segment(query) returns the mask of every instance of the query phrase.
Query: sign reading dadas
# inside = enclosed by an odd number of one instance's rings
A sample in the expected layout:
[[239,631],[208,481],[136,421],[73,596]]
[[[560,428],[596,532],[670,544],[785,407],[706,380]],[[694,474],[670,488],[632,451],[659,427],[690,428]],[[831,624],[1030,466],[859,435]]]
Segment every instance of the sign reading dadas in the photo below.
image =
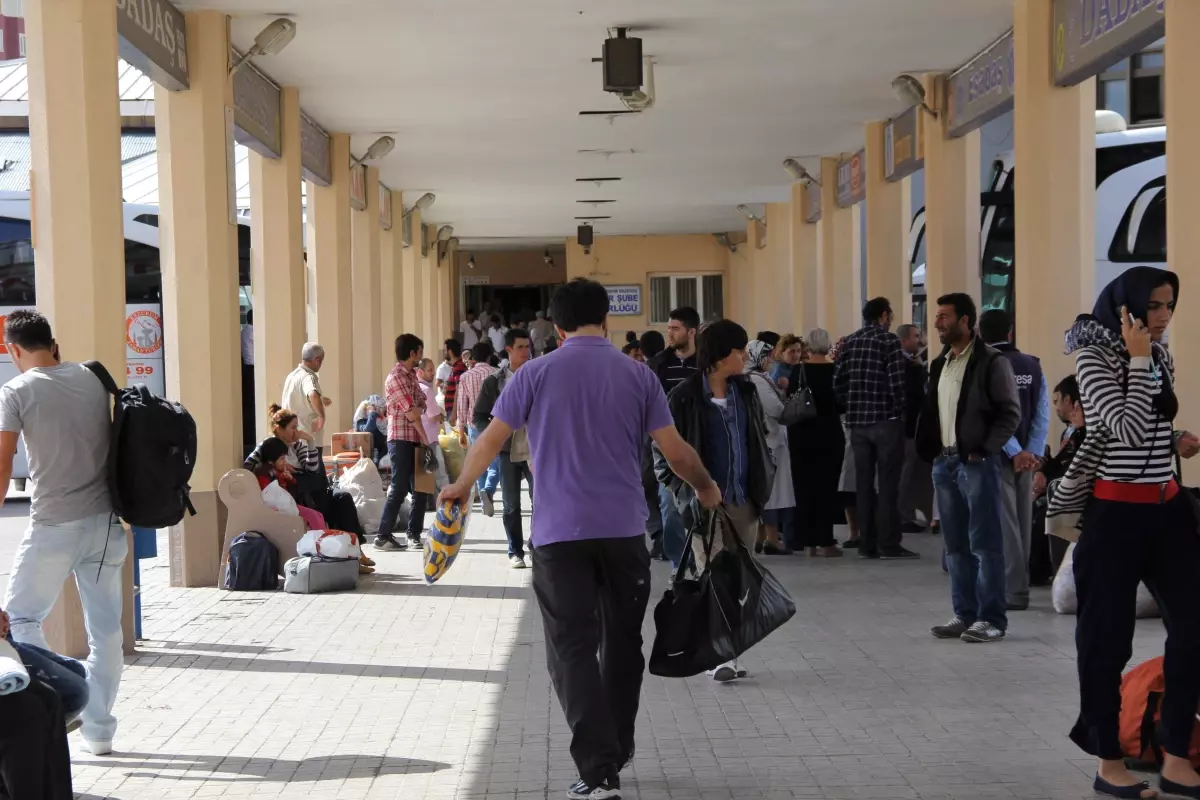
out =
[[951,74],[947,80],[948,106],[947,134],[952,137],[963,136],[1012,109],[1015,89],[1015,54],[1013,32],[1010,31],[962,67]]
[[839,207],[844,208],[852,206],[866,199],[865,163],[865,150],[861,150],[841,160],[838,165],[837,174],[836,202]]
[[1054,20],[1054,83],[1060,86],[1074,85],[1100,73],[1113,64],[1139,51],[1165,35],[1165,0],[1055,0],[1053,8]]
[[118,18],[119,52],[123,59],[151,77],[155,82],[172,91],[189,89],[186,31],[186,22],[183,13],[167,0],[115,0]]
[[890,121],[884,130],[885,160],[884,171],[885,179],[890,182],[899,181],[923,168],[923,122],[920,107],[913,107]]

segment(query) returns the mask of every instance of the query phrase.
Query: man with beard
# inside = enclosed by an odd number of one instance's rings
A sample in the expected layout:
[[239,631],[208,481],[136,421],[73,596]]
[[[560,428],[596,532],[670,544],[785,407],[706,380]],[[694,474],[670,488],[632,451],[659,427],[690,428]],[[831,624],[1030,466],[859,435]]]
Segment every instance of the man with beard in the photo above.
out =
[[955,616],[948,623],[930,628],[936,638],[956,638],[976,644],[1003,640],[1008,625],[1005,592],[1005,557],[1001,518],[1001,476],[1003,449],[1022,419],[1015,376],[1008,360],[975,336],[977,313],[974,301],[966,294],[956,293],[938,297],[935,323],[944,351],[931,365],[929,387],[916,432],[917,447],[922,458],[933,463],[933,478],[951,581],[951,593]]
[[[696,373],[696,338],[700,325],[700,318],[696,309],[684,306],[670,312],[667,336],[667,348],[646,363],[659,379],[665,393],[669,395],[674,388]],[[662,522],[661,554],[671,562],[674,570],[684,554],[686,535],[685,526],[672,497],[665,487],[659,485],[658,490],[659,505]],[[658,555],[659,548],[654,546],[652,556]]]

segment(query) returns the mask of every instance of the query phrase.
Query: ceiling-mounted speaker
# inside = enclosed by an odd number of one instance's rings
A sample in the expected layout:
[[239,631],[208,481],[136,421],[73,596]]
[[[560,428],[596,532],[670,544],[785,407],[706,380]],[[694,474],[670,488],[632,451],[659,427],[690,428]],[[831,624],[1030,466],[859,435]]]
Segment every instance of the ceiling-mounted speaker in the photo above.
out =
[[577,230],[577,236],[578,242],[581,247],[591,247],[593,244],[593,230],[592,226],[586,225],[580,225]]
[[627,28],[616,28],[616,38],[606,39],[603,46],[603,74],[604,90],[611,93],[627,94],[637,91],[642,87],[644,78],[643,73],[642,39],[627,37]]

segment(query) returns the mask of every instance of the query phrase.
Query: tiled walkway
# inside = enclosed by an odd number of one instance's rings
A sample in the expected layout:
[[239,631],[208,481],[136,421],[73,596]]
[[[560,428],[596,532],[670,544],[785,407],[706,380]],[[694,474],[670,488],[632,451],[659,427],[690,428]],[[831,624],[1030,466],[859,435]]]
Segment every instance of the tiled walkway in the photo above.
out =
[[[145,563],[145,643],[128,663],[117,711],[122,724],[112,758],[91,757],[74,740],[76,789],[86,798],[137,800],[232,797],[325,799],[562,798],[575,775],[567,750],[568,735],[546,671],[540,621],[529,587],[530,573],[509,570],[499,521],[476,516],[462,556],[442,583],[429,587],[419,578],[417,553],[382,554],[379,573],[353,594],[316,596],[236,594],[209,589],[176,590],[166,587],[166,559]],[[767,563],[793,592],[798,616],[745,658],[751,678],[719,686],[702,677],[685,680],[645,679],[635,762],[623,776],[627,798],[712,800],[764,798],[1090,798],[1091,764],[1064,737],[1077,710],[1071,619],[1052,614],[1047,590],[1036,590],[1033,610],[1014,616],[1008,641],[990,646],[935,641],[926,628],[949,617],[946,582],[935,559],[941,542],[927,535],[908,538],[925,557],[920,563],[771,559]],[[20,506],[8,506],[0,523],[0,569],[7,570],[22,523]],[[1140,659],[1161,652],[1161,623],[1140,622],[1135,652]],[[666,577],[666,565],[655,564],[656,598]]]

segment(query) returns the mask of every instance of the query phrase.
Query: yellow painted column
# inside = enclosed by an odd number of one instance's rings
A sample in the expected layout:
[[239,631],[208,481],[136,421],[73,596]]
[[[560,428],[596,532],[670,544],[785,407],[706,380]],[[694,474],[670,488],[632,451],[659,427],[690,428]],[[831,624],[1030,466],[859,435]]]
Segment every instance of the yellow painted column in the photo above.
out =
[[911,278],[907,242],[907,237],[911,216],[911,195],[908,179],[889,183],[885,177],[885,137],[886,121],[877,121],[866,124],[866,190],[867,196],[866,215],[867,294],[869,298],[885,297],[890,300],[898,320],[907,320],[911,312]]
[[[1175,427],[1193,431],[1200,430],[1200,412],[1196,409],[1200,398],[1200,314],[1193,302],[1195,293],[1200,286],[1200,267],[1188,256],[1199,251],[1200,228],[1191,212],[1200,207],[1200,187],[1195,183],[1200,174],[1200,154],[1195,145],[1200,138],[1200,105],[1195,100],[1194,78],[1200,59],[1200,50],[1189,46],[1172,47],[1168,44],[1166,51],[1166,110],[1169,135],[1167,142],[1167,166],[1170,195],[1167,218],[1167,246],[1171,269],[1180,275],[1182,300],[1181,311],[1173,320],[1169,336],[1176,367],[1176,390],[1180,399],[1180,414]],[[1168,42],[1187,43],[1200,29],[1200,8],[1194,3],[1175,3],[1167,4],[1166,26]],[[1196,469],[1193,459],[1183,461],[1193,480]]]
[[[35,283],[38,309],[47,316],[65,359],[76,361],[96,359],[105,364],[119,385],[125,385],[125,269],[122,227],[119,107],[116,101],[117,18],[114,5],[78,0],[63,0],[53,3],[33,3],[25,10],[31,157],[31,223],[36,252]],[[61,598],[43,624],[45,633],[54,651],[83,658],[88,651],[81,606],[73,580],[66,581]],[[126,580],[126,652],[132,652],[132,579]]]
[[424,305],[423,318],[425,323],[421,337],[427,346],[436,338],[439,327],[438,296],[438,284],[439,272],[437,260],[437,248],[436,235],[438,225],[434,224],[426,225],[429,247],[423,259],[422,296]]
[[817,324],[817,225],[805,222],[808,212],[808,193],[804,184],[794,183],[791,188],[791,200],[788,219],[791,293],[794,332],[802,337]]
[[307,188],[308,204],[308,257],[314,271],[315,330],[310,331],[311,338],[325,348],[325,359],[319,375],[323,394],[333,401],[327,412],[326,443],[329,439],[328,433],[348,430],[356,404],[353,391],[352,300],[350,177],[349,162],[349,135],[333,133],[330,138],[332,183],[325,188],[309,181]]
[[1072,358],[1063,354],[1063,334],[1079,312],[1090,311],[1093,303],[1095,174],[1094,126],[1096,89],[1093,78],[1069,89],[1052,86],[1052,5],[1038,0],[1018,0],[1014,5],[1015,82],[1014,151],[1017,155],[1015,190],[1015,301],[1017,345],[1024,351],[1039,357],[1051,386],[1075,370]]
[[755,324],[782,334],[791,332],[795,325],[796,314],[788,287],[790,283],[790,236],[788,228],[790,217],[790,203],[771,203],[766,205],[765,216],[767,223],[767,246],[763,251],[766,257],[764,276],[772,291],[758,310]]
[[[380,313],[379,358],[378,371],[382,381],[394,364],[394,342],[398,329],[399,309],[395,302],[397,287],[399,280],[399,252],[398,247],[402,247],[400,226],[397,220],[391,230],[380,230],[380,289],[377,301]],[[398,210],[398,205],[392,206]]]
[[392,190],[392,199],[394,219],[393,236],[393,248],[391,261],[384,261],[384,269],[390,269],[392,275],[391,290],[386,294],[385,303],[390,306],[392,314],[391,326],[384,330],[384,346],[383,359],[389,372],[394,363],[394,341],[405,329],[403,267],[406,249],[403,244],[402,192]]
[[828,330],[835,341],[861,327],[861,250],[859,232],[861,205],[848,208],[839,208],[836,203],[838,158],[823,158],[821,162],[822,217],[818,225],[819,251],[818,292],[820,299],[819,324]]
[[[967,292],[978,302],[980,295],[980,134],[977,130],[954,139],[945,136],[946,113],[942,111],[939,120],[927,119],[924,143],[926,194],[926,267],[925,288],[929,309],[935,309],[937,297],[950,292]],[[944,90],[944,77],[930,75],[925,78],[928,97],[941,97]],[[932,331],[933,311],[929,311],[927,330]]]
[[187,14],[190,90],[176,93],[157,87],[155,99],[161,211],[160,222],[164,333],[168,395],[181,401],[196,420],[199,448],[192,480],[192,501],[198,512],[171,530],[171,585],[206,586],[215,584],[225,516],[214,490],[226,471],[241,466],[241,398],[230,388],[240,385],[240,345],[238,323],[237,227],[231,202],[229,159],[232,146],[232,84],[228,74],[227,16],[210,10]]
[[403,313],[400,333],[410,333],[420,336],[423,329],[423,308],[421,300],[422,290],[422,258],[420,248],[422,224],[421,209],[413,208],[410,215],[412,237],[411,246],[404,249],[401,276],[401,291],[403,299]]
[[385,373],[380,373],[382,334],[380,308],[381,286],[378,168],[368,166],[365,170],[365,187],[367,207],[364,211],[351,210],[353,321],[352,325],[353,357],[353,401],[354,407],[370,394],[382,394]]
[[267,158],[252,150],[249,154],[251,204],[251,280],[253,293],[256,432],[259,437],[268,435],[267,408],[270,403],[279,402],[284,379],[297,363],[305,337],[305,274],[303,258],[302,192],[299,89],[284,86],[281,101],[282,156],[277,159]]

